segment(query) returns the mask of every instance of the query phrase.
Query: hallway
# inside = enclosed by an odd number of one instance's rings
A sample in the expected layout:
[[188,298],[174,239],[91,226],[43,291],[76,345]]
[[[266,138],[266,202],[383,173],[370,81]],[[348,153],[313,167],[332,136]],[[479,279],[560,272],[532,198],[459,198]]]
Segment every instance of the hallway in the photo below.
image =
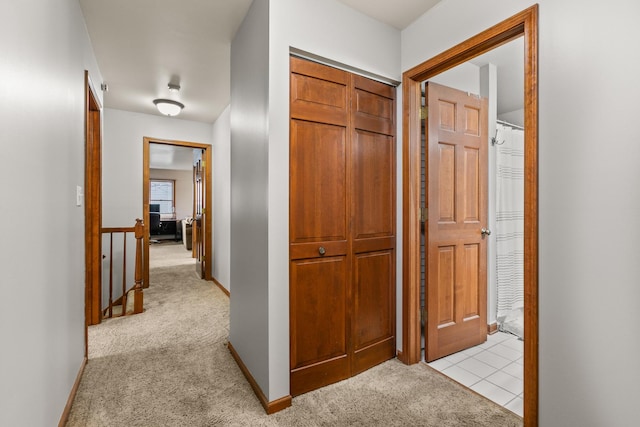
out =
[[230,356],[226,346],[228,334],[228,299],[213,283],[200,280],[195,273],[195,262],[183,245],[168,242],[150,245],[150,287],[145,290],[145,312],[139,315],[111,319],[89,329],[89,359],[71,413],[68,426],[119,425],[215,425],[219,422],[218,409],[211,403],[222,401],[242,389],[248,403],[252,403],[257,414],[262,409]]
[[145,293],[145,312],[139,315],[113,319],[91,328],[89,332],[89,358],[67,426],[109,426],[116,425],[139,426],[293,426],[347,425],[506,426],[520,426],[522,421],[510,412],[471,392],[422,364],[406,366],[394,359],[348,380],[299,396],[293,400],[293,406],[268,417],[227,349],[229,309],[229,298],[211,282],[198,280],[190,254],[181,244],[163,243],[151,246],[151,286]]

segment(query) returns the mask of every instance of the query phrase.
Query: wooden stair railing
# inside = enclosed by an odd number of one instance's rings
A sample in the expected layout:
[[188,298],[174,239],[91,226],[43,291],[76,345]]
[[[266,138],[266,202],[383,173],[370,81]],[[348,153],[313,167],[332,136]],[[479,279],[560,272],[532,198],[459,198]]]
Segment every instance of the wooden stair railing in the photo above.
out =
[[[102,234],[109,234],[109,297],[107,307],[103,309],[103,318],[109,318],[141,313],[143,312],[142,261],[142,241],[144,234],[144,225],[141,219],[136,219],[136,223],[134,227],[110,227],[101,229]],[[115,300],[113,299],[114,291],[113,285],[114,281],[113,272],[114,268],[113,253],[114,255],[113,240],[113,236],[117,233],[122,233],[123,237],[122,242],[123,247],[122,258],[122,295]],[[133,286],[127,288],[127,235],[133,233],[136,240],[135,253],[134,280]],[[106,256],[103,253],[103,260]]]

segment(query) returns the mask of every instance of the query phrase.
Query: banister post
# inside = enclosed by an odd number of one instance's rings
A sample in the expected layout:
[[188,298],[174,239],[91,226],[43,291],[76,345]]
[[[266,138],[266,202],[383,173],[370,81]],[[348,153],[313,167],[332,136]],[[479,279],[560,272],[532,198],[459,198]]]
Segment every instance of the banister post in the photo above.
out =
[[135,259],[135,267],[134,278],[135,282],[134,291],[134,314],[141,313],[143,312],[143,308],[142,267],[142,241],[144,234],[144,224],[142,219],[137,218],[135,226],[136,252]]

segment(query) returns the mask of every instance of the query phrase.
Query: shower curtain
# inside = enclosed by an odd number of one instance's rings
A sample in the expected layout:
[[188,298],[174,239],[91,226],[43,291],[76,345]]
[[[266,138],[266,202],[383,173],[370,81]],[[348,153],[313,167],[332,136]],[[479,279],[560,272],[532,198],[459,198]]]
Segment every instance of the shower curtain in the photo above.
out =
[[522,339],[524,335],[524,286],[523,282],[524,236],[524,131],[497,123],[496,166],[496,232],[497,322],[500,330],[513,333]]

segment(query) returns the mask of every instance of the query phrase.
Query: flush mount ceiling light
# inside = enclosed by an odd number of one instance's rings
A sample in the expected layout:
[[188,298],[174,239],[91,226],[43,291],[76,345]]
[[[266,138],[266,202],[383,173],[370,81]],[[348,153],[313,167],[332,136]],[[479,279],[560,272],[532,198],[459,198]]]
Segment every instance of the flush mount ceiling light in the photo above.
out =
[[[160,113],[169,116],[175,116],[179,114],[185,105],[175,100],[169,99],[160,98],[153,101]],[[177,93],[181,90],[177,80],[172,78],[172,82],[169,82],[167,86],[170,92]]]
[[169,116],[175,116],[179,114],[184,107],[184,104],[180,103],[180,102],[168,99],[155,99],[153,102],[156,106],[160,113]]

